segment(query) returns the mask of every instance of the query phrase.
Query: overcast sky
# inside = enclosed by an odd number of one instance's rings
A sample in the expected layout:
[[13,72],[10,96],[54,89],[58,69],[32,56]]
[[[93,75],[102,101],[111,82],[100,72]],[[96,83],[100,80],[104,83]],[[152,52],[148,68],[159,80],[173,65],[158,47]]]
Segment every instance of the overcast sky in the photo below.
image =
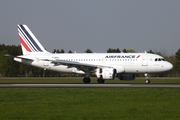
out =
[[19,45],[19,39],[17,31],[17,24],[27,24],[31,30],[46,49],[51,52],[55,49],[64,49],[66,53],[70,50],[80,52],[84,52],[88,48],[95,52],[105,52],[109,48],[119,48],[120,50],[127,49],[133,49],[138,52],[148,51],[151,49],[154,51],[165,51],[169,54],[175,54],[180,47],[180,0],[0,0],[0,44],[13,45]]

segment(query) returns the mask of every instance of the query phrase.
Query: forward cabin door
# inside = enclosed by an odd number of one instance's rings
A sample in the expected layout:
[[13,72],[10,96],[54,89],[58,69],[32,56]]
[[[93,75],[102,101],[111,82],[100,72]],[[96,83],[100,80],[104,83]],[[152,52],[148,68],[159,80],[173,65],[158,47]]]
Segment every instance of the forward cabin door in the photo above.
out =
[[141,58],[143,59],[142,62],[142,66],[148,66],[148,57],[149,56],[145,55]]

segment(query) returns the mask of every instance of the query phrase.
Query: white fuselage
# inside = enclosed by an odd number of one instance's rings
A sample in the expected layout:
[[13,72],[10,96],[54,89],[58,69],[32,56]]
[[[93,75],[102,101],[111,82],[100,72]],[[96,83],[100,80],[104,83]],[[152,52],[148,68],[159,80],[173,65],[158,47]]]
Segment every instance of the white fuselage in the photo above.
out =
[[[95,73],[98,79],[97,80],[98,83],[104,83],[105,78],[106,79],[113,79],[117,77],[122,80],[134,80],[135,78],[135,74],[138,73],[154,73],[167,71],[173,68],[172,64],[164,60],[164,58],[158,55],[146,53],[75,53],[63,54],[65,53],[59,54],[54,54],[47,52],[39,41],[34,35],[28,27],[27,25],[23,24],[18,24],[17,27],[23,54],[14,58],[15,61],[34,66],[39,67],[45,69],[57,71],[61,72],[74,73],[85,74],[85,78],[84,76],[83,81],[85,83],[90,83],[91,79],[89,78],[92,73]],[[151,82],[147,79],[146,78],[146,83],[150,83]],[[147,74],[146,77],[148,76]]]
[[[84,72],[80,70],[79,70],[75,67],[71,67],[64,65],[59,64],[55,64],[48,60],[61,60],[75,62],[85,64],[89,64],[93,65],[102,66],[112,67],[116,69],[117,69],[117,73],[146,73],[144,72],[152,73],[163,72],[172,69],[172,64],[164,60],[164,58],[160,56],[155,54],[143,53],[78,53],[58,54],[52,54],[48,53],[50,54],[38,54],[26,55],[18,56],[18,58],[14,58],[14,60],[23,63],[38,67],[45,69],[57,71],[61,72],[76,73],[84,74]],[[48,59],[47,61],[45,60]]]

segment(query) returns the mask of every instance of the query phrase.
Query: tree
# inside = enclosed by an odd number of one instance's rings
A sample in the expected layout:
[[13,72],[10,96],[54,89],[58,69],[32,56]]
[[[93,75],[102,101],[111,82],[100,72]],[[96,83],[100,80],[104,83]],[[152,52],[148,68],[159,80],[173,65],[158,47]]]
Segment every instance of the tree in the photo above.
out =
[[127,53],[127,50],[125,49],[122,50],[124,51],[122,52]]
[[84,50],[84,53],[93,53],[91,49],[88,48],[85,52]]
[[132,49],[127,49],[126,52],[129,53],[136,53],[136,51]]
[[33,77],[33,73],[34,72],[30,71],[29,70],[28,77]]
[[8,68],[10,67],[8,63],[8,62],[10,58],[8,57],[3,56],[9,52],[7,50],[3,50],[1,51],[0,52],[0,73],[1,73],[3,77],[8,73]]
[[68,52],[69,53],[73,53],[70,49]]
[[172,63],[174,67],[173,68],[171,71],[168,71],[169,76],[173,76],[173,77],[178,75],[175,74],[178,74],[176,70],[176,59],[175,55],[171,55],[173,56],[165,56],[165,59],[171,63]]
[[146,53],[150,53],[155,54],[151,49]]
[[53,53],[65,53],[65,52],[62,48],[61,51],[58,49],[54,49]]
[[56,49],[54,49],[52,53],[57,53]]
[[65,53],[65,52],[62,48],[60,52],[61,53]]
[[175,68],[178,73],[178,77],[180,73],[180,48],[175,54],[176,61]]
[[117,49],[110,48],[107,50],[107,53],[120,53],[121,52],[118,47]]
[[20,76],[26,76],[26,78],[28,74],[28,70],[26,69],[30,68],[26,65],[22,64],[20,64],[19,71]]

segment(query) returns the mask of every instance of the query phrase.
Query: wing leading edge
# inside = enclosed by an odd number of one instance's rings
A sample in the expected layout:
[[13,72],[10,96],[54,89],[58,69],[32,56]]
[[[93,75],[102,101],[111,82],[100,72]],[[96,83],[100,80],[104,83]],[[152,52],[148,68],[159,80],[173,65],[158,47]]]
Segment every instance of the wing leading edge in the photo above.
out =
[[79,70],[81,70],[85,72],[94,72],[95,69],[102,67],[110,67],[108,66],[97,65],[91,64],[83,63],[71,61],[67,61],[58,59],[54,60],[48,60],[46,61],[50,61],[56,65],[65,65],[69,67],[70,69],[70,67],[74,67],[78,69]]

